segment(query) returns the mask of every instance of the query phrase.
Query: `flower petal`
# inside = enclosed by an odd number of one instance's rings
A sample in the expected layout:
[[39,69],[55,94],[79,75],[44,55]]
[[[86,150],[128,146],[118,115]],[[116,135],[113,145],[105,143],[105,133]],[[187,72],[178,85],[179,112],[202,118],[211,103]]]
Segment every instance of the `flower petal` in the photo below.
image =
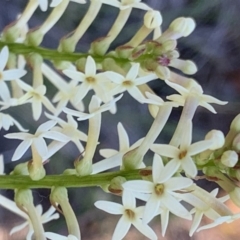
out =
[[177,216],[190,220],[192,219],[192,217],[191,215],[176,199],[169,194],[165,194],[163,200],[162,198],[163,203],[169,210],[171,212]]
[[185,188],[186,188],[192,185],[193,181],[191,179],[184,177],[174,177],[168,180],[168,181],[164,183],[164,185],[167,189],[172,191],[179,190]]
[[144,235],[148,238],[152,240],[156,240],[158,239],[157,236],[153,230],[147,225],[143,224],[141,220],[139,219],[137,219],[133,222],[131,223]]
[[160,206],[161,201],[160,197],[159,199],[156,195],[151,195],[149,199],[146,204],[143,217],[143,223],[146,224],[152,220],[152,219],[156,214]]
[[20,159],[24,154],[30,146],[32,143],[32,139],[27,139],[25,140],[21,143],[19,145],[15,151],[13,157],[12,156],[12,161],[14,161]]
[[125,209],[134,209],[136,206],[136,200],[132,194],[131,191],[125,190],[123,192],[122,199],[123,205]]
[[85,72],[86,76],[92,76],[92,77],[96,75],[96,64],[94,60],[91,56],[88,56],[86,61]]
[[124,208],[121,204],[116,203],[108,201],[96,201],[94,205],[98,208],[111,214],[116,214],[114,215],[123,214]]
[[1,73],[4,69],[7,63],[9,55],[9,51],[7,46],[4,46],[1,51],[0,54],[0,71]]
[[152,182],[143,180],[131,180],[133,181],[128,181],[123,184],[122,183],[123,188],[129,190],[139,192],[147,193],[151,193],[153,190],[154,184]]

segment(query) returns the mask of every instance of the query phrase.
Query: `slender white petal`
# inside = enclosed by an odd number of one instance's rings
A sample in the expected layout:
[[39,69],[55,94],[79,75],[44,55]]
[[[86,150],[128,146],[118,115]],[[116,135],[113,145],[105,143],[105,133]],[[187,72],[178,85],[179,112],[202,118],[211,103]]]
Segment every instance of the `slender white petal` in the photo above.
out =
[[118,222],[112,237],[112,240],[118,240],[123,239],[123,238],[127,233],[129,231],[131,224],[131,222],[127,221],[125,216],[122,216]]
[[169,194],[167,193],[164,197],[162,201],[163,201],[164,205],[169,209],[169,211],[178,216],[182,218],[184,218],[190,220],[192,219],[192,217],[191,215],[176,199]]
[[151,195],[146,204],[144,213],[143,218],[143,223],[145,223],[145,224],[151,221],[152,219],[156,214],[160,206],[161,200],[155,195]]
[[152,182],[141,180],[131,180],[133,181],[128,181],[126,182],[122,185],[124,189],[131,190],[133,190],[137,192],[151,193],[154,187],[154,184]]
[[28,140],[25,140],[21,143],[19,145],[15,151],[13,157],[12,156],[12,161],[14,161],[20,159],[30,146],[32,144],[32,140],[30,139],[26,139]]
[[71,139],[69,137],[59,132],[53,131],[48,131],[50,132],[45,132],[43,135],[44,138],[46,138],[59,141],[63,142],[67,142]]
[[143,224],[141,220],[139,219],[135,219],[137,220],[133,221],[133,225],[144,235],[148,238],[152,240],[156,240],[158,239],[157,236],[153,230],[147,225]]
[[124,213],[123,212],[123,206],[121,204],[115,203],[108,201],[97,201],[95,204],[96,207],[107,212],[111,214],[116,214],[116,215]]
[[3,77],[4,80],[6,81],[10,80],[14,80],[20,78],[26,74],[26,71],[22,69],[9,69],[11,70],[6,70],[2,73]]
[[196,211],[196,212],[193,219],[191,227],[189,232],[189,236],[192,236],[193,234],[196,230],[200,224],[201,221],[203,216],[203,212],[199,211]]
[[92,76],[93,74],[93,77],[96,73],[96,65],[94,59],[90,56],[87,57],[87,58],[85,70],[85,74],[88,76]]
[[204,140],[202,141],[201,141],[194,143],[189,147],[188,151],[189,155],[192,155],[190,156],[197,154],[206,150],[210,148],[208,147],[211,147],[212,141],[210,140]]
[[67,76],[72,79],[74,79],[80,82],[83,82],[85,78],[85,75],[83,73],[71,70],[63,70],[63,73]]
[[132,209],[136,207],[136,200],[132,194],[131,191],[125,190],[123,191],[122,200],[123,204],[125,208],[130,209]]
[[159,154],[160,155],[168,157],[175,158],[179,153],[179,149],[173,146],[172,146],[165,144],[153,144],[151,148],[150,149],[154,152]]
[[134,80],[138,75],[140,64],[138,63],[134,64],[133,65],[130,69],[126,76],[126,80]]
[[46,143],[43,138],[40,137],[38,138],[33,139],[32,147],[33,145],[37,151],[38,151],[39,155],[43,157],[44,156],[47,154],[48,150]]
[[160,183],[165,182],[173,176],[179,168],[180,164],[173,160],[170,160],[165,166],[164,171],[161,172],[161,174],[159,174],[158,182]]
[[183,177],[174,177],[168,180],[168,181],[164,183],[165,187],[168,187],[166,188],[172,191],[178,190],[184,188],[186,188],[192,185],[193,181],[190,179]]
[[181,165],[183,169],[186,173],[187,174],[192,177],[194,177],[192,178],[196,177],[197,173],[197,168],[194,162],[191,157],[187,156],[183,159],[182,158]]
[[0,54],[0,72],[3,71],[3,70],[5,67],[7,63],[9,55],[9,51],[7,46],[4,46],[1,51]]
[[165,235],[167,228],[169,220],[169,212],[168,208],[165,208],[165,206],[162,210],[161,215],[160,213],[161,220],[161,224],[162,236],[166,236]]
[[42,124],[37,128],[36,133],[41,133],[49,130],[56,125],[57,122],[54,120],[50,120]]

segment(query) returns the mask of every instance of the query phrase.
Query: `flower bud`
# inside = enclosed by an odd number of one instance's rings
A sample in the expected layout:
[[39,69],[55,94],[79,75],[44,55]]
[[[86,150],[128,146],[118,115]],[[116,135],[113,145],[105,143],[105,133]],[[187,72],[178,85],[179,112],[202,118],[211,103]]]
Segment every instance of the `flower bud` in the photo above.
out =
[[232,147],[236,152],[240,152],[240,133],[238,134],[237,134],[232,143]]
[[25,163],[21,163],[15,166],[14,170],[9,174],[11,175],[29,175],[28,168],[28,162],[23,162]]
[[123,190],[122,184],[127,181],[126,180],[124,177],[119,176],[114,178],[110,181],[110,185],[108,186],[108,190],[112,193],[119,195],[121,195],[121,194]]
[[153,29],[160,26],[162,23],[162,17],[159,11],[151,10],[149,10],[144,16],[144,24],[147,28],[152,29]]
[[22,208],[23,207],[30,205],[34,204],[33,203],[33,198],[31,190],[27,189],[18,189],[15,191],[15,195],[14,199],[17,205]]
[[139,156],[138,152],[138,148],[134,148],[136,149],[131,150],[124,154],[122,162],[122,169],[125,170],[129,170],[138,169],[141,165],[143,160],[143,156]]
[[116,52],[119,58],[122,58],[127,59],[132,55],[133,47],[124,45],[122,46],[120,46],[116,48]]
[[197,72],[197,68],[195,64],[195,63],[191,62],[193,61],[188,60],[176,59],[172,59],[169,65],[178,69],[182,71],[183,73],[188,74],[195,74]]
[[233,120],[230,126],[231,131],[232,130],[235,130],[235,132],[240,132],[240,114],[238,114]]
[[212,145],[208,148],[211,150],[215,150],[221,148],[224,144],[225,140],[224,135],[221,131],[217,130],[212,130],[208,132],[205,137],[205,140],[212,140]]
[[194,30],[196,25],[194,20],[191,18],[190,18],[181,17],[176,19],[170,24],[169,29],[180,34],[184,37],[185,37],[191,34],[193,30]]
[[229,150],[227,151],[225,151],[221,157],[221,163],[228,167],[234,167],[238,161],[238,155],[235,151]]
[[39,46],[41,43],[43,39],[44,35],[41,31],[36,30],[34,31],[30,31],[27,35],[25,42],[28,45],[35,46]]
[[46,172],[43,166],[38,167],[34,167],[34,164],[29,164],[28,167],[29,175],[32,180],[37,181],[45,177],[46,176]]

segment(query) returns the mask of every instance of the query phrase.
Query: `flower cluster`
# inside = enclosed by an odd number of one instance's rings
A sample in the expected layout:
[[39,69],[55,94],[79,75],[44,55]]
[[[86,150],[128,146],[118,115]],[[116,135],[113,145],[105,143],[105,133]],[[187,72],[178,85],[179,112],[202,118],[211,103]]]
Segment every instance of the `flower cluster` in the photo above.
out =
[[[170,213],[182,219],[192,220],[189,236],[201,230],[213,227],[225,222],[229,223],[239,218],[240,214],[234,214],[224,203],[229,198],[240,207],[240,189],[233,181],[240,181],[239,163],[240,143],[240,114],[234,119],[226,136],[220,131],[214,129],[207,133],[204,140],[192,143],[193,137],[193,117],[198,107],[204,107],[212,113],[217,113],[211,103],[222,105],[228,103],[205,94],[199,83],[194,79],[182,76],[179,71],[187,75],[195,74],[198,67],[190,60],[182,60],[177,47],[179,38],[186,37],[192,33],[196,24],[192,18],[182,17],[175,19],[165,31],[161,31],[162,17],[160,13],[139,0],[91,0],[87,12],[75,30],[61,39],[57,51],[40,47],[42,40],[63,14],[71,1],[67,0],[53,0],[49,2],[45,0],[29,0],[20,17],[2,31],[0,39],[0,127],[9,132],[14,124],[20,132],[5,133],[4,138],[22,140],[13,153],[12,161],[23,159],[27,150],[31,148],[31,159],[16,165],[9,175],[3,175],[3,156],[0,154],[1,170],[0,188],[7,186],[14,191],[14,201],[0,195],[0,204],[28,221],[11,230],[10,236],[27,225],[29,229],[27,240],[34,234],[36,239],[81,239],[81,233],[77,219],[68,197],[67,187],[101,186],[107,193],[122,196],[122,204],[99,200],[95,203],[96,207],[109,213],[121,216],[111,239],[123,239],[133,224],[148,239],[158,239],[157,235],[149,225],[150,221],[156,216],[160,215],[162,236],[167,232]],[[127,132],[120,121],[117,126],[119,142],[119,150],[107,148],[99,151],[103,159],[95,163],[93,160],[97,151],[97,145],[101,146],[99,139],[104,122],[101,117],[109,110],[113,115],[122,107],[119,103],[128,93],[137,103],[147,105],[154,119],[146,135],[131,145]],[[76,51],[76,46],[95,18],[104,3],[119,9],[118,15],[106,36],[99,38],[92,42],[88,53],[80,53]],[[76,144],[79,156],[75,159],[73,169],[67,169],[59,176],[50,176],[46,174],[46,166],[49,159],[69,142]],[[142,25],[129,41],[110,51],[110,47],[125,25],[133,8],[145,12]],[[34,121],[43,121],[36,129],[35,133],[30,133],[20,123],[24,116],[19,120],[10,115],[12,108],[31,103],[31,114]],[[169,143],[156,143],[174,108],[182,107],[182,112],[174,133]],[[37,187],[51,188],[50,196],[51,208],[42,216],[42,206],[35,207],[31,190]],[[45,232],[42,224],[59,217],[55,209],[62,213],[66,221],[69,235],[65,238],[57,233]],[[193,181],[204,178],[217,183],[226,192],[226,196],[217,199],[218,189],[208,193]],[[160,80],[178,93],[170,95],[163,99],[155,94],[148,83]],[[38,28],[28,29],[28,21],[39,6],[42,11],[48,10],[48,4],[51,8],[46,19]],[[199,227],[203,214],[213,222],[207,225]],[[152,164],[144,159],[149,150],[154,153]],[[81,128],[81,121],[87,121],[88,125],[87,135]],[[31,75],[32,83],[26,83],[25,75]],[[50,86],[54,86],[56,93],[51,97]],[[192,206],[190,212],[185,206],[186,202]],[[18,182],[10,183],[13,178],[22,180]],[[71,0],[77,3],[86,3],[82,0]],[[137,198],[145,204],[138,206]],[[33,70],[27,73],[27,66]],[[112,169],[108,174],[102,172]]]

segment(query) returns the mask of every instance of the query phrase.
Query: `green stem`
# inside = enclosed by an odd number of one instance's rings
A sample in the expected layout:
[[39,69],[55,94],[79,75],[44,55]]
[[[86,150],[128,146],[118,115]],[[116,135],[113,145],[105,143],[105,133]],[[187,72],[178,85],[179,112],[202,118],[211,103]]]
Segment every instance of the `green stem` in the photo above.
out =
[[60,186],[69,188],[76,187],[89,187],[98,186],[102,185],[109,184],[112,179],[118,176],[121,176],[129,180],[141,179],[140,170],[132,170],[130,171],[121,171],[105,173],[98,174],[81,177],[78,177],[74,175],[49,175],[38,181],[33,181],[29,176],[11,175],[0,175],[0,189],[14,189],[19,188],[17,189],[25,188],[29,189],[44,188],[50,188],[53,186]]
[[[132,62],[131,60],[125,58],[121,58],[107,55],[103,56],[86,53],[72,53],[60,52],[57,50],[40,47],[34,46],[30,46],[26,45],[23,43],[13,43],[5,42],[0,40],[0,51],[4,46],[8,46],[10,52],[17,54],[27,55],[31,53],[39,54],[41,55],[43,59],[47,59],[53,61],[67,61],[74,62],[80,59],[81,58],[87,58],[88,56],[92,56],[96,62],[101,63],[106,59],[110,58],[114,59],[116,63],[121,64]],[[147,58],[148,59],[153,57],[155,57],[149,54],[148,54],[140,56],[138,59],[135,59],[134,62],[139,62],[143,61]]]

